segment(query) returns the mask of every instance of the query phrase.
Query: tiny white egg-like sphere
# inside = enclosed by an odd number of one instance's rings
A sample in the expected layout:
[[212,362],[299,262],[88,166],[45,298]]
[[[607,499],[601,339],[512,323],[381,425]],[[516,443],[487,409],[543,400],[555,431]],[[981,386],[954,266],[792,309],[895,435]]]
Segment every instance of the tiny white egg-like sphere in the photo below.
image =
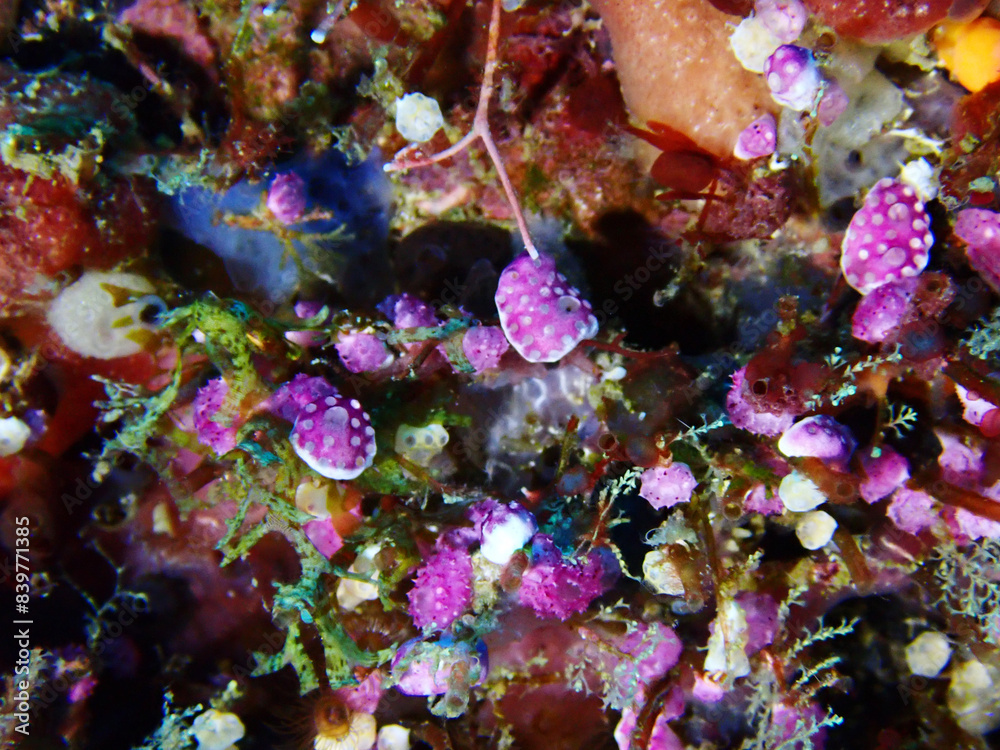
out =
[[[335,594],[339,605],[345,610],[352,611],[365,601],[372,601],[378,598],[378,587],[373,583],[344,578],[339,583]],[[364,550],[355,560],[349,568],[348,572],[364,576],[373,581],[377,580],[378,574],[374,564],[374,559],[381,548],[377,545],[372,545]]]
[[947,637],[937,631],[926,631],[915,638],[905,649],[905,656],[909,669],[913,674],[930,678],[937,677],[948,662],[952,651]]
[[421,143],[430,140],[439,129],[443,127],[444,121],[440,106],[436,100],[421,93],[415,93],[406,95],[396,100],[396,114],[395,121],[396,127],[400,134],[409,141],[416,143]]
[[830,542],[837,527],[837,521],[825,511],[811,511],[803,514],[798,518],[795,531],[798,538],[803,547],[810,550],[820,549]]

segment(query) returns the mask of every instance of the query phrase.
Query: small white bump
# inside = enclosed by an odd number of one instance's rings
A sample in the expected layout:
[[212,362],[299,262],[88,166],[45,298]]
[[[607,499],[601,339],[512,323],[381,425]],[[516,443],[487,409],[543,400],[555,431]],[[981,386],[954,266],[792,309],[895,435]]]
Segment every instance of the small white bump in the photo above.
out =
[[300,425],[303,429],[308,430],[312,429],[314,425],[314,421],[310,419],[306,419],[301,422]]
[[863,261],[868,259],[869,258],[869,254],[868,250],[863,249],[858,252],[858,258]]
[[355,436],[350,439],[350,444],[355,447],[359,446],[361,443],[361,439],[359,436]]
[[356,399],[352,399],[350,403],[351,406],[355,409],[359,409],[362,407],[361,406],[360,402]]
[[304,411],[311,414],[317,410],[318,406],[314,403],[309,403],[304,407]]
[[361,423],[359,419],[355,417],[351,419],[351,426],[356,429],[360,427]]

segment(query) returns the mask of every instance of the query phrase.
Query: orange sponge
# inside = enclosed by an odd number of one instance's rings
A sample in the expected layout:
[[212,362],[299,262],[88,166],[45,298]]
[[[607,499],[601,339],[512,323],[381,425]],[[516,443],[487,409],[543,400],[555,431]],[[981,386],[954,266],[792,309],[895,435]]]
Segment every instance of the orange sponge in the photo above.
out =
[[1000,22],[995,19],[982,17],[968,23],[946,23],[937,28],[933,38],[938,54],[943,64],[951,74],[952,78],[971,91],[978,91],[994,81],[1000,80]]

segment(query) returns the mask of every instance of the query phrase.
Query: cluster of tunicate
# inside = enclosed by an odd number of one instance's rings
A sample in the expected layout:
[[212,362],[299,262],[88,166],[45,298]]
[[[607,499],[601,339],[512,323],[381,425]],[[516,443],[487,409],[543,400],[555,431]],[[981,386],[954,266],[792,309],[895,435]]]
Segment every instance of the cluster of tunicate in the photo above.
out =
[[519,596],[520,602],[542,617],[553,617],[564,620],[573,615],[585,611],[592,601],[603,593],[609,576],[605,560],[599,552],[591,551],[586,557],[566,558],[548,535],[537,534],[532,545],[531,566],[523,573]]
[[472,600],[472,580],[473,570],[471,557],[468,551],[460,546],[442,544],[440,549],[430,556],[419,569],[415,578],[413,587],[408,594],[409,610],[415,625],[420,629],[443,630],[468,609]]

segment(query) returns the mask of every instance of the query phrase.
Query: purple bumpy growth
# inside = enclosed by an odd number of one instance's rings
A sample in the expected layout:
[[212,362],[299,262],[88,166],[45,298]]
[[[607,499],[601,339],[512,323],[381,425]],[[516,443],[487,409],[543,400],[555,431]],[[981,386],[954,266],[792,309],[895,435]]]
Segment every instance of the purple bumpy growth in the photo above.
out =
[[472,598],[472,581],[473,571],[471,557],[466,549],[446,546],[429,558],[420,569],[414,581],[414,586],[408,594],[410,610],[414,623],[418,628],[440,630],[447,628],[452,622],[469,608]]
[[765,62],[764,73],[773,99],[781,105],[797,111],[811,110],[822,90],[823,79],[815,60],[810,50],[794,45],[786,44],[779,47]]
[[955,234],[967,243],[966,253],[972,266],[994,290],[1000,292],[1000,214],[984,209],[965,209],[959,212],[954,228]]
[[808,11],[800,0],[758,0],[755,4],[755,12],[764,26],[780,41],[787,44],[795,41],[801,34],[808,19]]
[[229,386],[223,378],[217,378],[210,381],[198,390],[193,403],[194,423],[199,442],[209,447],[220,456],[234,449],[236,444],[236,429],[232,426],[226,426],[217,417],[229,391]]
[[533,544],[533,564],[523,575],[519,594],[520,602],[533,610],[541,617],[555,617],[563,621],[572,615],[585,611],[592,601],[604,592],[605,567],[600,554],[592,551],[585,559],[565,559],[550,537],[540,534],[535,536]]
[[845,234],[842,246],[841,267],[848,284],[864,295],[886,283],[917,276],[926,267],[934,237],[929,230],[930,219],[922,203],[912,188],[893,179],[881,179],[869,192],[861,209],[854,215]]
[[341,335],[335,347],[346,369],[355,374],[375,371],[393,362],[393,356],[382,340],[373,334],[358,332],[352,332]]
[[536,261],[527,254],[523,254],[508,265],[501,275],[495,297],[502,329],[508,340],[523,358],[531,362],[554,362],[565,356],[581,341],[596,335],[598,328],[598,322],[589,303],[567,281],[556,269],[555,261],[549,256],[540,254]]
[[880,286],[859,301],[852,318],[852,335],[860,340],[873,344],[885,342],[890,336],[903,322],[909,309],[912,298],[919,282],[914,278],[908,278],[898,282],[891,282]]
[[275,177],[268,192],[266,203],[267,207],[278,221],[286,225],[296,223],[301,219],[305,212],[307,202],[306,187],[304,180],[293,172],[289,172]]

